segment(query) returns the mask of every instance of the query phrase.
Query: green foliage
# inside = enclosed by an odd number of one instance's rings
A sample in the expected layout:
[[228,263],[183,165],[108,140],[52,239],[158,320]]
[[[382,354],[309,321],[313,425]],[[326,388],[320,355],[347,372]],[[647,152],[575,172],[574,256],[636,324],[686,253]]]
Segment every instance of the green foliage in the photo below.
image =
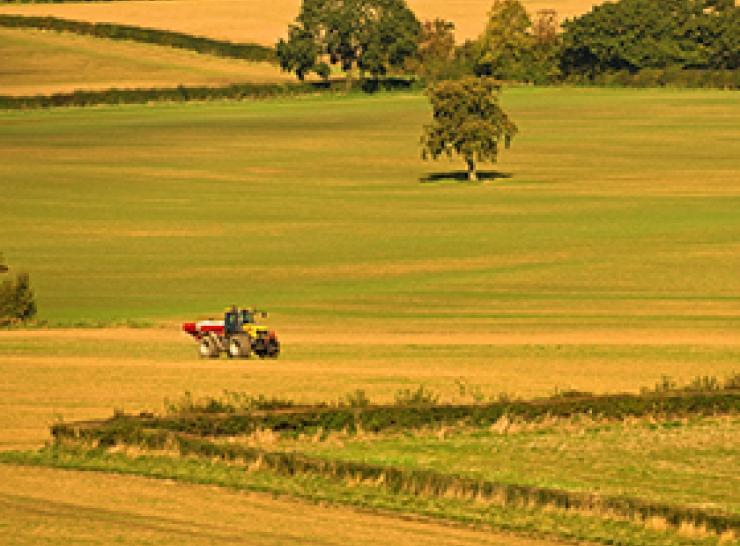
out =
[[436,159],[442,155],[452,156],[457,155],[461,156],[467,164],[469,181],[477,181],[476,162],[496,162],[501,142],[508,148],[518,129],[499,105],[500,85],[490,78],[467,78],[459,81],[444,81],[430,87],[428,93],[433,109],[433,123],[425,126],[421,141],[423,148],[422,157]]
[[348,82],[352,80],[352,73],[356,68],[377,78],[404,67],[406,61],[416,53],[418,36],[420,29],[419,22],[403,0],[304,0],[295,24],[290,27],[288,40],[279,40],[277,49],[281,64],[286,70],[295,71],[299,79],[312,70],[324,74],[327,70],[321,66],[325,59],[329,64],[338,66],[346,73]]
[[219,397],[205,397],[195,400],[190,392],[186,392],[180,399],[172,401],[166,398],[164,405],[166,414],[172,416],[190,415],[200,413],[232,413],[250,411],[284,409],[294,407],[293,401],[258,395],[254,396],[247,393],[224,390],[223,395]]
[[314,71],[326,79],[329,75],[328,66],[324,63],[317,63],[317,59],[320,52],[319,46],[314,39],[313,34],[304,28],[292,24],[289,28],[287,41],[281,38],[276,45],[276,52],[282,69],[289,72],[295,72],[299,80],[303,81],[308,73]]
[[621,0],[615,3],[605,3],[596,7],[590,12],[564,24],[563,44],[560,63],[564,73],[593,76],[610,71],[626,70],[633,73],[646,68],[665,68],[669,67],[734,70],[740,67],[740,9],[731,2],[708,0],[669,0],[658,2],[651,0]]
[[259,62],[275,62],[275,52],[271,48],[256,44],[240,44],[164,30],[109,23],[95,23],[62,19],[53,17],[33,17],[0,14],[0,26],[15,28],[32,28],[73,33],[117,40],[123,40],[163,45],[222,57],[242,59]]
[[407,67],[423,80],[427,82],[434,82],[439,80],[455,78],[457,69],[454,30],[454,23],[441,19],[436,19],[432,21],[425,21],[422,25],[419,39],[417,55],[407,61]]
[[[30,285],[29,275],[26,273],[18,273],[14,279],[5,279],[0,282],[0,326],[7,326],[16,323],[25,322],[33,318],[37,312],[34,293]],[[0,256],[0,275],[7,272],[9,268],[3,262],[2,254]]]
[[486,28],[479,40],[480,55],[476,68],[476,74],[483,76],[490,76],[500,79],[525,80],[531,50],[533,45],[529,32],[532,22],[526,10],[520,0],[495,0],[491,10]]
[[395,395],[395,404],[400,407],[409,406],[429,406],[437,404],[439,400],[439,394],[431,391],[420,384],[417,389],[400,389]]

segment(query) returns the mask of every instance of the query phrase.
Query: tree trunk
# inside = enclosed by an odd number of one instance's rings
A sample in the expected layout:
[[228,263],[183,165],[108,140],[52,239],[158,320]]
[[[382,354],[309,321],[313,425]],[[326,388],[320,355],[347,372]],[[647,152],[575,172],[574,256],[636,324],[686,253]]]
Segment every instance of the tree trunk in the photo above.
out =
[[352,90],[353,82],[351,67],[346,73],[346,77],[345,88],[346,92],[350,92]]
[[468,180],[471,182],[478,182],[478,176],[474,159],[472,157],[468,157],[466,160],[468,172]]

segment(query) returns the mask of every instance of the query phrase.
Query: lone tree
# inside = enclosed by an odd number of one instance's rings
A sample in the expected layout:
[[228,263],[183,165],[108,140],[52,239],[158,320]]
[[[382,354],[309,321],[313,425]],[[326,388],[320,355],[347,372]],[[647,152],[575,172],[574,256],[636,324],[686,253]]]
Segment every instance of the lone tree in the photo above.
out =
[[433,108],[433,123],[424,127],[424,133],[421,140],[423,159],[436,159],[445,153],[449,157],[459,155],[466,161],[469,181],[478,181],[476,162],[496,162],[501,142],[508,148],[512,139],[519,130],[499,105],[500,85],[493,79],[470,77],[459,81],[444,81],[430,87],[427,92]]

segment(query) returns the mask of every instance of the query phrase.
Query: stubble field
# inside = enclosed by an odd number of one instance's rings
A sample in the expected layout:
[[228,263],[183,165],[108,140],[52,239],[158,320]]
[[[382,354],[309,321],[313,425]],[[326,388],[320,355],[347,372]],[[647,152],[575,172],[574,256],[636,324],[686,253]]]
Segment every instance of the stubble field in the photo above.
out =
[[180,85],[207,85],[214,86],[248,82],[292,82],[296,79],[270,63],[256,63],[197,54],[192,52],[154,45],[106,40],[73,34],[10,29],[0,29],[0,66],[0,95],[42,95],[75,91],[81,89],[94,90],[134,88],[173,87]]
[[[50,15],[63,18],[97,22],[109,22],[165,29],[237,42],[253,42],[270,45],[286,33],[288,24],[297,16],[301,0],[151,0],[139,1],[133,0],[122,2],[23,5],[0,5],[0,13],[27,15]],[[456,23],[456,36],[459,41],[476,38],[484,28],[487,14],[492,4],[492,0],[409,0],[408,4],[418,15],[420,19],[444,18]],[[589,11],[593,5],[600,3],[592,0],[560,0],[556,2],[545,0],[525,0],[524,5],[533,13],[541,9],[556,9],[561,18],[572,17]]]

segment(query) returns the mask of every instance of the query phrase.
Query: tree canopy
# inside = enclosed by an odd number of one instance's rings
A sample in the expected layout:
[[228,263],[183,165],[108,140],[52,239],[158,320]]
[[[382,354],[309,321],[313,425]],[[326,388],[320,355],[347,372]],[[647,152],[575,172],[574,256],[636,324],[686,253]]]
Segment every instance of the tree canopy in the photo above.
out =
[[433,122],[425,126],[421,142],[423,147],[422,157],[436,159],[443,155],[450,157],[457,154],[465,160],[470,181],[477,181],[477,162],[496,162],[501,144],[508,148],[518,129],[499,105],[500,85],[490,78],[469,77],[458,81],[444,81],[431,86],[428,91],[433,111]]
[[312,70],[327,75],[326,63],[340,67],[351,81],[354,68],[376,77],[384,75],[390,70],[402,68],[407,59],[416,54],[421,26],[416,17],[403,0],[303,0],[300,12],[294,25],[290,27],[287,41],[282,39],[277,44],[278,57],[284,69],[296,72],[300,79]]
[[561,66],[566,73],[587,74],[591,75],[616,70],[638,71],[644,68],[663,68],[667,67],[725,69],[736,69],[740,67],[740,9],[731,0],[621,0],[616,3],[607,3],[597,6],[590,12],[564,24],[563,47],[561,54]]

